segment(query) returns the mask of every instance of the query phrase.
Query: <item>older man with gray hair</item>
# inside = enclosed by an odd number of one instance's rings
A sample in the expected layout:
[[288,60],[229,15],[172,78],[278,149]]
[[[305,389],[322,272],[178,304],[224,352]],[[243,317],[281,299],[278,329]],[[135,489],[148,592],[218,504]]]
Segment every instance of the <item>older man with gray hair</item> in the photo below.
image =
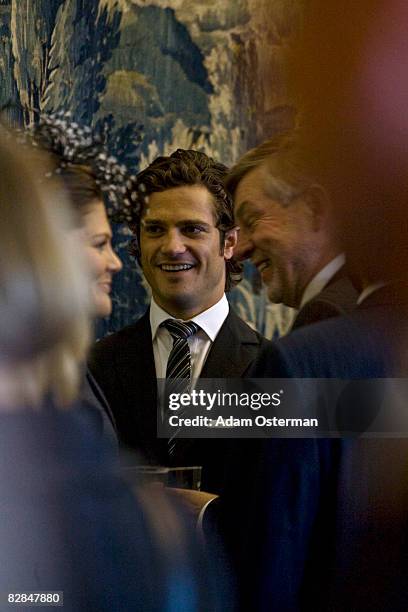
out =
[[235,216],[240,228],[239,241],[235,253],[240,259],[250,259],[257,268],[268,290],[269,299],[274,303],[281,303],[298,310],[292,329],[348,312],[355,307],[357,295],[345,271],[345,261],[332,218],[330,197],[326,190],[308,170],[295,131],[274,137],[246,153],[229,172],[226,181],[227,187],[234,197]]

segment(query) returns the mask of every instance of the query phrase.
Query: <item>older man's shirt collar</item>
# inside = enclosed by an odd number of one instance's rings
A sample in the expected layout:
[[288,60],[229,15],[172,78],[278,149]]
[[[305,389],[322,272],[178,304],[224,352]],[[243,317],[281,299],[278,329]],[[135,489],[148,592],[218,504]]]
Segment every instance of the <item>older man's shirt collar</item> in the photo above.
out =
[[338,271],[345,263],[345,255],[341,253],[333,259],[316,274],[306,287],[306,288],[303,294],[299,310],[308,302],[318,295],[330,281]]
[[363,289],[357,300],[357,305],[359,305],[363,302],[372,294],[379,289],[380,289],[386,285],[386,283],[384,282],[377,282],[369,285]]

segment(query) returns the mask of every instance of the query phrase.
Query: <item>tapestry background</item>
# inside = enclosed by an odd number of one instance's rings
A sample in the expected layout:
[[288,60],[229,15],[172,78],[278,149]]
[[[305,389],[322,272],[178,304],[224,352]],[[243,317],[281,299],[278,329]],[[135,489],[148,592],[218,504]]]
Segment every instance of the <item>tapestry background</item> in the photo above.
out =
[[[227,164],[233,163],[245,151],[280,130],[293,124],[294,110],[285,88],[284,64],[291,38],[300,25],[302,0],[0,0],[0,106],[9,105],[5,112],[13,123],[26,125],[35,119],[34,109],[50,111],[69,110],[76,121],[94,125],[101,120],[110,122],[112,149],[136,172],[160,154],[169,154],[179,147],[199,149]],[[124,263],[124,270],[114,281],[114,310],[112,316],[97,327],[99,336],[115,330],[137,319],[145,309],[148,298],[148,289],[136,264],[127,254],[128,230],[119,225],[114,231],[114,243]],[[290,322],[291,311],[268,303],[254,271],[248,264],[244,281],[229,296],[241,316],[269,337],[284,330]],[[137,145],[134,136],[139,125],[143,125],[143,141]]]

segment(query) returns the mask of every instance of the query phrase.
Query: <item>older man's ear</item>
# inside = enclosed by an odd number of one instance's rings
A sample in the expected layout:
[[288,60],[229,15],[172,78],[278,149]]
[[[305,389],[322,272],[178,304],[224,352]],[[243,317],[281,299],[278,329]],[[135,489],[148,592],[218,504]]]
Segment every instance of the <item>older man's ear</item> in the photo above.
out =
[[314,183],[308,187],[304,195],[304,201],[310,216],[312,230],[315,232],[319,232],[327,229],[330,215],[331,203],[329,195],[326,189],[317,183]]

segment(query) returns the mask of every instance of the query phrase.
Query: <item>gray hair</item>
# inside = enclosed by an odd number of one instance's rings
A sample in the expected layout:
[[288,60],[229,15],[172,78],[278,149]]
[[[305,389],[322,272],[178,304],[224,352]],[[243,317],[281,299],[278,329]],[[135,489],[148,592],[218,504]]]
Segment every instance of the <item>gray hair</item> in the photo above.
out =
[[316,182],[315,178],[310,174],[307,168],[307,159],[302,150],[297,131],[292,131],[274,136],[248,152],[231,168],[226,177],[225,184],[230,193],[234,196],[239,183],[248,173],[257,168],[265,167],[265,180],[264,189],[267,196],[277,200],[284,206],[288,206],[292,201],[309,187]]
[[289,206],[293,200],[299,196],[302,192],[297,188],[282,179],[273,175],[268,168],[265,176],[264,189],[265,195],[270,198],[277,201],[284,207]]

